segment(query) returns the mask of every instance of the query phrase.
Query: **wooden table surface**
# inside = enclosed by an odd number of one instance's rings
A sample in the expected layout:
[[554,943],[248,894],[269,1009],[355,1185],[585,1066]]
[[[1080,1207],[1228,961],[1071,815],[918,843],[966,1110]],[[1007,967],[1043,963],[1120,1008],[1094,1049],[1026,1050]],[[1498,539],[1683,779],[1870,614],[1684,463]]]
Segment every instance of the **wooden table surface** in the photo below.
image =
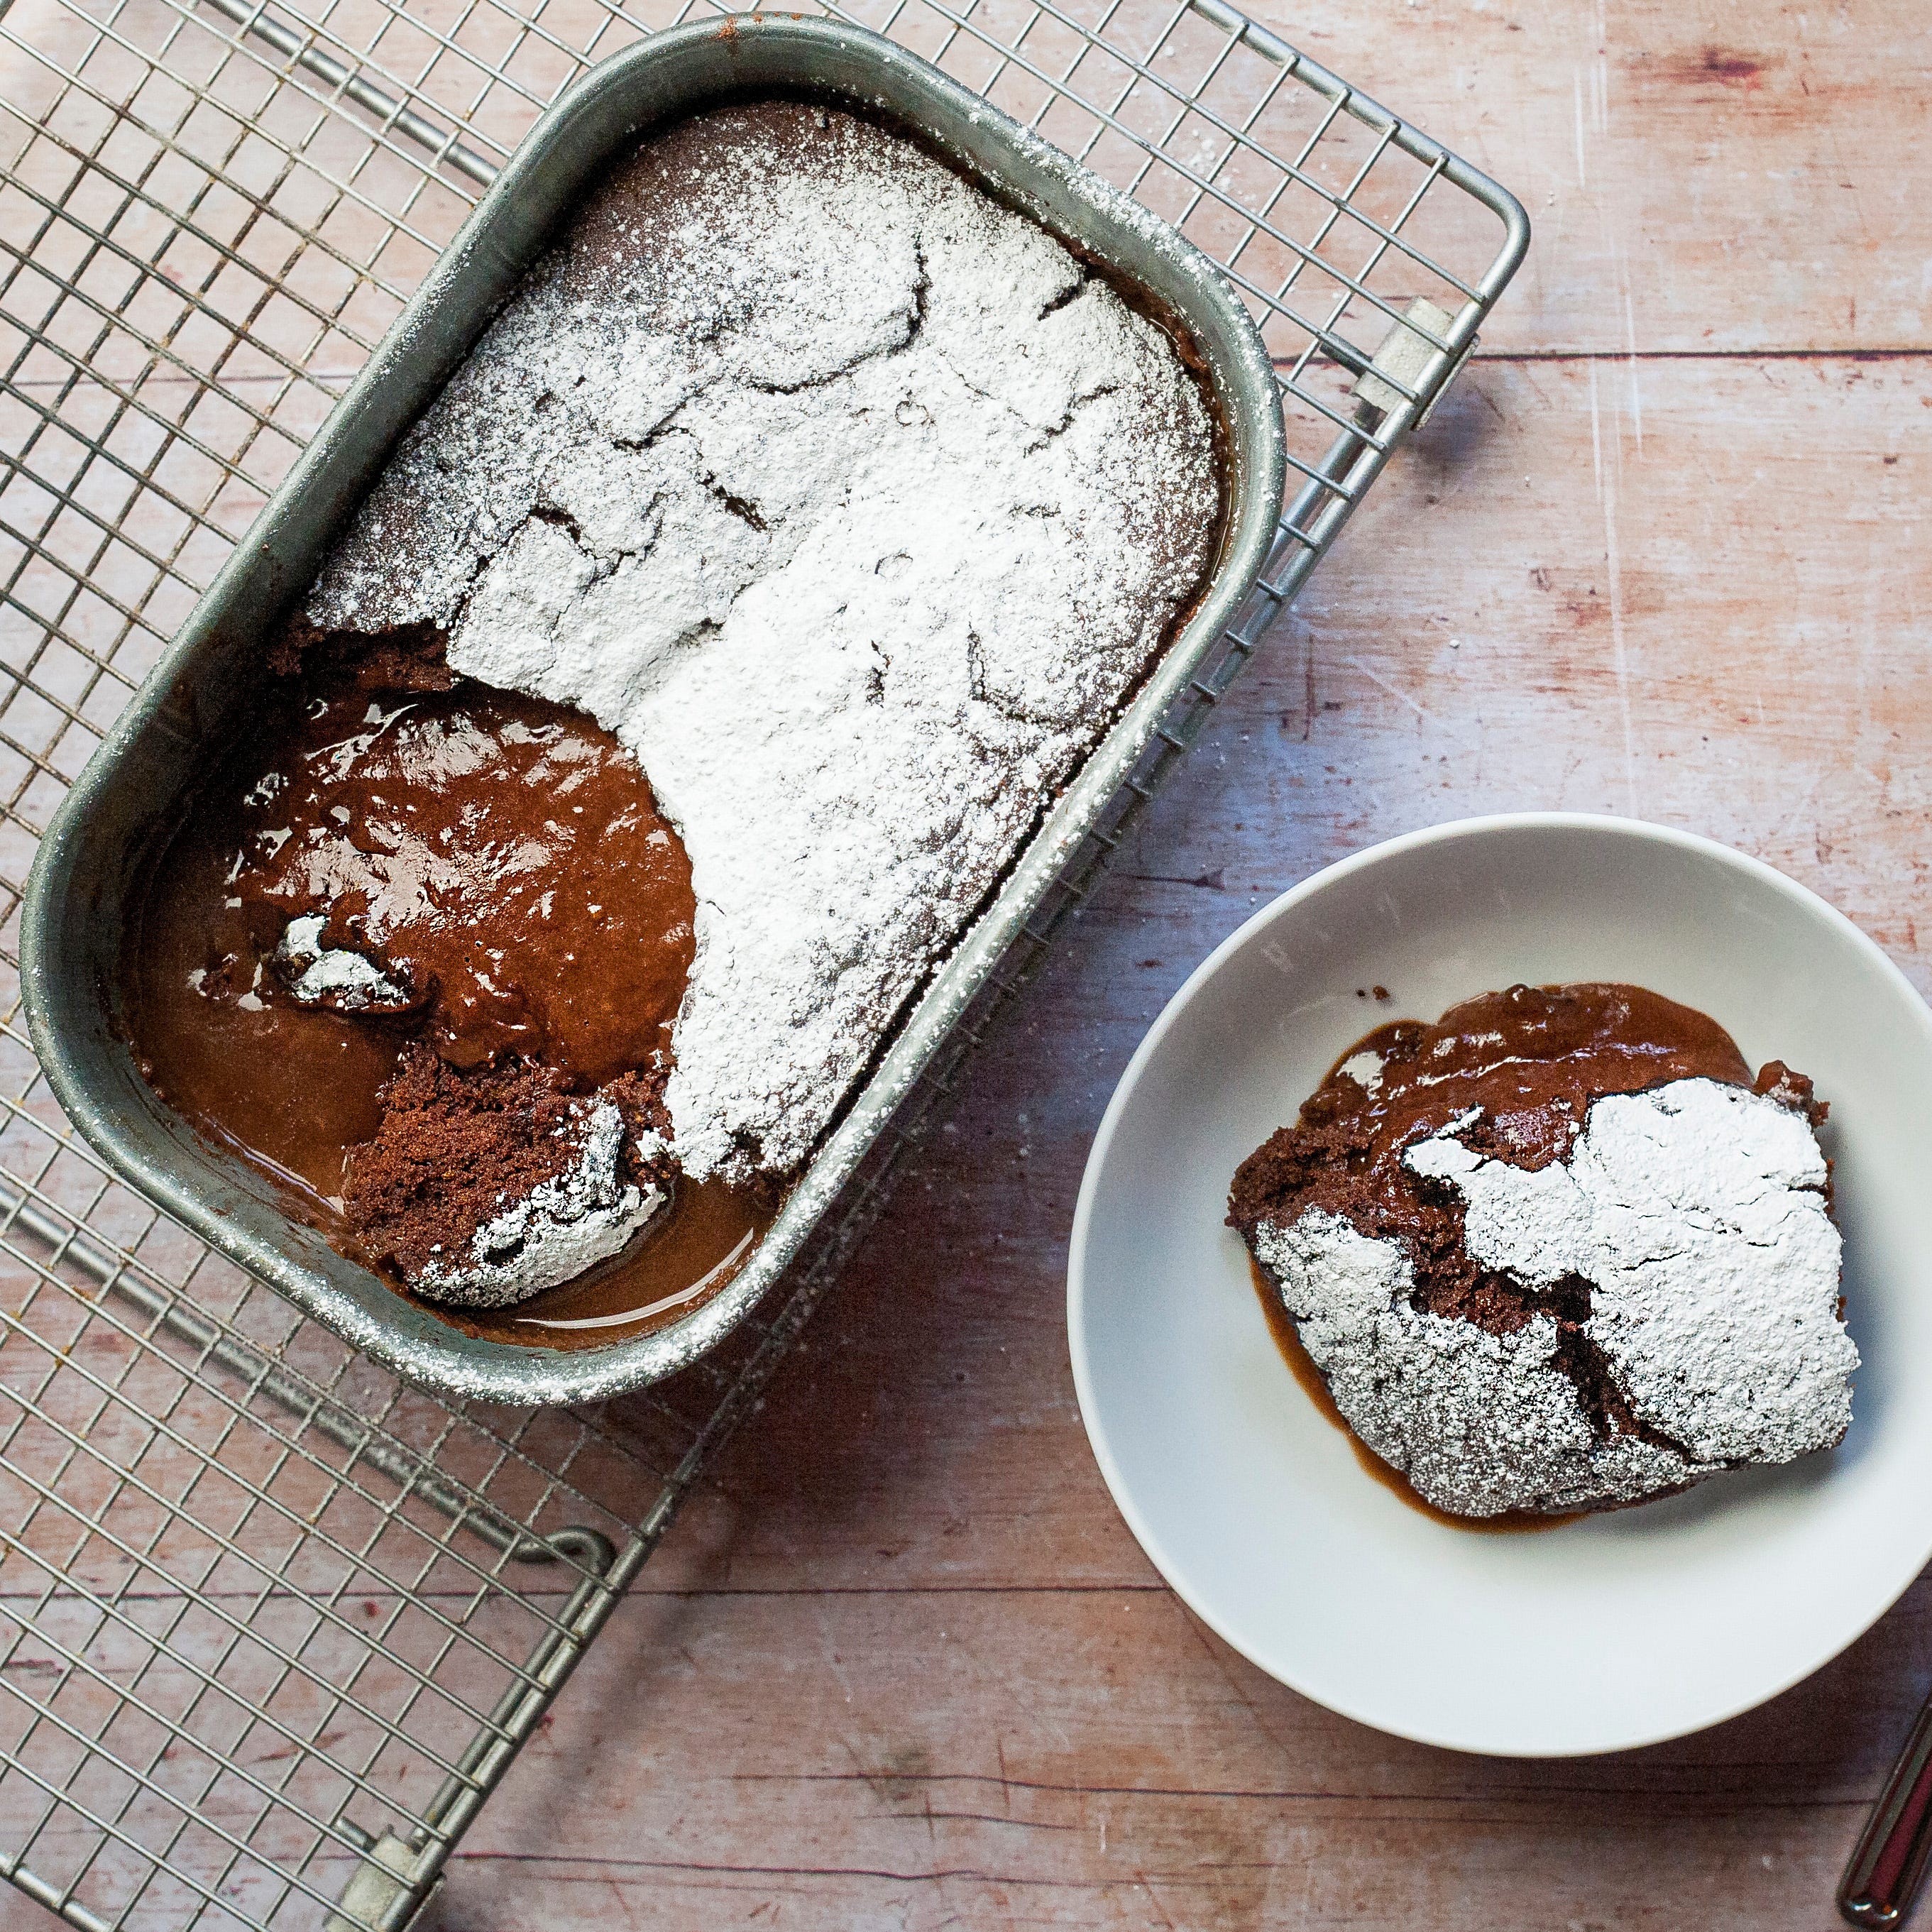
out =
[[1522,806],[1606,809],[1703,831],[1771,860],[1842,907],[1926,987],[1932,756],[1932,571],[1920,508],[1932,491],[1932,79],[1924,0],[1321,0],[1264,17],[1511,186],[1536,224],[1531,256],[1450,399],[1344,535],[1032,994],[994,1036],[963,1097],[709,1497],[680,1526],[454,1862],[444,1920],[469,1932],[605,1922],[655,1928],[1255,1926],[1826,1928],[1840,1867],[1932,1672],[1932,1588],[1923,1584],[1836,1664],[1763,1709],[1686,1742],[1620,1756],[1551,1763],[1480,1760],[1394,1742],[1275,1684],[1208,1633],[1162,1586],[1112,1507],[1087,1448],[1072,1390],[1063,1317],[1064,1246],[1082,1165],[1106,1097],[1144,1028],[1193,964],[1260,902],[1362,844],[1458,814]]
[[[1082,1166],[1106,1098],[1148,1023],[1197,961],[1262,900],[1372,840],[1462,814],[1522,806],[1604,809],[1703,831],[1774,862],[1845,909],[1925,988],[1932,733],[1932,558],[1918,538],[1932,473],[1932,154],[1924,0],[1320,0],[1294,13],[1263,17],[1512,187],[1537,226],[1531,257],[1449,400],[1344,535],[1023,1006],[997,1029],[965,1091],[772,1396],[637,1587],[453,1863],[442,1915],[454,1932],[524,1932],[596,1922],[662,1929],[995,1927],[1826,1928],[1840,1864],[1932,1672],[1932,1590],[1923,1582],[1847,1654],[1766,1708],[1683,1742],[1620,1756],[1548,1763],[1473,1760],[1395,1741],[1333,1715],[1268,1679],[1201,1628],[1158,1581],[1105,1493],[1076,1411],[1063,1321],[1064,1246]],[[4,1924],[45,1922],[10,1894]]]

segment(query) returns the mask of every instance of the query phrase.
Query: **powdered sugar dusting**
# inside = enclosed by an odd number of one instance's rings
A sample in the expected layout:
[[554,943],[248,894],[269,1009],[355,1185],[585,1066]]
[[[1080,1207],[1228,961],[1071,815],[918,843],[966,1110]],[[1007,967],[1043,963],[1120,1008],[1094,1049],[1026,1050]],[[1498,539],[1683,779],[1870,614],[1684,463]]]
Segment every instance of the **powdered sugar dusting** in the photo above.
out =
[[1857,1350],[1837,1314],[1842,1241],[1826,1209],[1826,1163],[1805,1116],[1773,1099],[1706,1079],[1688,1079],[1646,1092],[1598,1099],[1569,1161],[1532,1172],[1477,1156],[1450,1134],[1421,1142],[1403,1156],[1412,1172],[1448,1180],[1468,1202],[1465,1240],[1474,1259],[1538,1288],[1574,1272],[1592,1283],[1592,1313],[1583,1330],[1615,1365],[1620,1387],[1638,1416],[1706,1461],[1780,1462],[1839,1439],[1848,1425]]
[[1591,1313],[1582,1326],[1645,1434],[1598,1432],[1558,1358],[1558,1325],[1545,1314],[1507,1335],[1415,1309],[1412,1262],[1397,1240],[1366,1237],[1343,1219],[1318,1210],[1256,1230],[1255,1247],[1351,1427],[1433,1504],[1462,1515],[1571,1509],[1637,1500],[1739,1462],[1780,1462],[1837,1442],[1848,1426],[1857,1352],[1837,1313],[1840,1243],[1824,1205],[1825,1162],[1807,1119],[1779,1100],[1700,1078],[1594,1101],[1569,1160],[1533,1171],[1480,1157],[1461,1142],[1468,1115],[1404,1154],[1412,1172],[1451,1184],[1466,1202],[1466,1244],[1476,1262],[1536,1289],[1575,1275],[1589,1283]]
[[286,980],[290,993],[298,1004],[328,1006],[346,1013],[399,1009],[410,1004],[410,994],[362,954],[346,949],[326,949],[321,942],[327,915],[311,914],[289,920],[274,956]]
[[448,630],[454,669],[589,710],[638,756],[692,860],[698,942],[667,1096],[678,1162],[692,1175],[789,1171],[803,1161],[905,998],[965,924],[1063,780],[1131,688],[1207,563],[1219,503],[1205,407],[1169,341],[1048,237],[897,139],[842,114],[768,105],[709,116],[644,159],[502,315],[398,457],[310,597],[308,616],[323,626],[369,629],[428,620]]
[[1365,1236],[1340,1217],[1313,1210],[1288,1226],[1264,1222],[1255,1232],[1255,1252],[1273,1280],[1346,1420],[1370,1449],[1402,1473],[1426,1502],[1457,1514],[1487,1517],[1514,1508],[1550,1512],[1630,1501],[1712,1472],[1634,1436],[1598,1439],[1570,1380],[1555,1364],[1556,1324],[1541,1316],[1514,1334],[1495,1336],[1469,1322],[1415,1310],[1414,1268],[1397,1241]]

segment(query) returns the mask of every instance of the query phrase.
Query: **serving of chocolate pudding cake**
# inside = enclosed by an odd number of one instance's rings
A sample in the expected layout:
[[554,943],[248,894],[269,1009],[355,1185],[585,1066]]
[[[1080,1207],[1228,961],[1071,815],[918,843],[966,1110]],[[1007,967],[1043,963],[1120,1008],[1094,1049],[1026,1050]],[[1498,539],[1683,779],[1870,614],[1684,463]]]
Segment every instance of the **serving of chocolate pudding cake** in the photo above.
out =
[[1488,993],[1454,1007],[1432,1025],[1405,1019],[1379,1027],[1348,1050],[1286,1126],[1240,1166],[1228,1212],[1348,1428],[1431,1508],[1463,1517],[1613,1508],[1682,1490],[1725,1468],[1784,1462],[1836,1444],[1848,1427],[1857,1352],[1841,1319],[1840,1238],[1829,1214],[1830,1171],[1815,1132],[1827,1112],[1807,1078],[1774,1060],[1754,1075],[1728,1034],[1703,1014],[1633,986],[1589,983]]
[[704,112],[652,135],[604,177],[406,438],[274,638],[262,702],[146,877],[124,956],[128,1030],[149,1082],[205,1135],[277,1179],[296,1209],[398,1287],[513,1340],[583,1346],[674,1317],[740,1267],[903,1012],[1188,613],[1211,567],[1225,509],[1214,422],[1183,344],[1058,242],[896,134],[841,110],[776,100]]

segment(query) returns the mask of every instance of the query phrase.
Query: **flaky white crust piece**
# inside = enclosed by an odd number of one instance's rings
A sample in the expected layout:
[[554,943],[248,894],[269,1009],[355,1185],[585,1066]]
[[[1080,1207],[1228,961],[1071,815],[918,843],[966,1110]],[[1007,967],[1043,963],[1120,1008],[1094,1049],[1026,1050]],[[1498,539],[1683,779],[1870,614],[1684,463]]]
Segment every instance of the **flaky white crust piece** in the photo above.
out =
[[637,756],[688,853],[697,903],[695,950],[667,1096],[678,1163],[693,1177],[788,1172],[802,1163],[904,1000],[968,922],[1052,796],[1129,692],[1205,566],[1219,511],[1210,428],[1203,400],[1169,340],[1043,232],[896,138],[842,114],[824,114],[800,152],[766,137],[752,110],[709,118],[741,134],[676,184],[674,218],[642,206],[614,265],[560,255],[500,316],[384,476],[306,606],[318,625],[363,631],[427,620],[447,629],[457,671],[589,710]]
[[572,1125],[560,1132],[574,1154],[573,1165],[522,1196],[499,1196],[499,1211],[461,1249],[422,1269],[410,1283],[421,1292],[444,1303],[482,1309],[507,1307],[569,1280],[622,1250],[667,1201],[665,1193],[654,1184],[641,1187],[625,1179],[621,1160],[625,1126],[618,1108],[608,1102],[580,1100],[573,1105]]
[[1507,1336],[1414,1308],[1414,1271],[1402,1246],[1320,1211],[1257,1228],[1254,1246],[1349,1426],[1432,1504],[1461,1515],[1574,1510],[1636,1501],[1738,1464],[1782,1462],[1837,1443],[1849,1426],[1857,1350],[1838,1313],[1841,1243],[1826,1208],[1826,1163],[1806,1117],[1775,1100],[1702,1078],[1595,1100],[1568,1160],[1532,1171],[1477,1156],[1460,1138],[1468,1118],[1406,1150],[1410,1171],[1452,1186],[1466,1203],[1466,1244],[1476,1262],[1538,1289],[1576,1275],[1590,1284],[1590,1315],[1582,1327],[1646,1435],[1598,1436],[1556,1354],[1557,1324],[1542,1314]]

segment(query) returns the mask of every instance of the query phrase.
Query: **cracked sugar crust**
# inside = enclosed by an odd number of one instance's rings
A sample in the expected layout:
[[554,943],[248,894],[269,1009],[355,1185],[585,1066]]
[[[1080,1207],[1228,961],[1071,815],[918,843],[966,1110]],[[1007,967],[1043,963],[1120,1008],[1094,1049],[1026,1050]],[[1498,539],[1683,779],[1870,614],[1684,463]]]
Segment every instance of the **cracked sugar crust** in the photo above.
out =
[[803,1162],[903,1003],[970,920],[1054,794],[1126,696],[1205,572],[1220,511],[1211,426],[1199,391],[1168,339],[1052,239],[900,139],[838,112],[767,103],[702,116],[647,144],[587,207],[564,244],[504,310],[397,456],[309,596],[305,616],[327,631],[437,626],[454,671],[588,710],[637,756],[691,858],[697,944],[666,1094],[678,1163],[692,1176],[788,1173]]
[[1624,1426],[1592,1421],[1559,1352],[1558,1324],[1544,1312],[1503,1335],[1414,1307],[1415,1270],[1400,1240],[1366,1236],[1340,1216],[1318,1210],[1256,1228],[1252,1242],[1346,1418],[1360,1437],[1436,1506],[1463,1515],[1593,1508],[1641,1500],[1737,1464],[1780,1462],[1836,1444],[1847,1428],[1857,1351],[1838,1315],[1841,1241],[1826,1208],[1826,1165],[1805,1114],[1776,1098],[1700,1078],[1595,1100],[1569,1159],[1533,1170],[1476,1154],[1462,1138],[1480,1124],[1478,1109],[1404,1150],[1404,1166],[1461,1197],[1470,1257],[1533,1292],[1576,1279],[1587,1285],[1590,1311],[1581,1325],[1628,1412]]
[[1640,1094],[1598,1099],[1569,1162],[1532,1171],[1475,1155],[1450,1130],[1406,1149],[1404,1162],[1414,1174],[1448,1182],[1466,1201],[1465,1241],[1476,1262],[1538,1288],[1574,1273],[1591,1284],[1591,1312],[1582,1330],[1608,1360],[1634,1412],[1702,1462],[1780,1462],[1837,1442],[1850,1425],[1850,1382],[1858,1354],[1838,1313],[1842,1243],[1826,1208],[1826,1163],[1808,1119],[1774,1098],[1695,1078]]
[[1711,1472],[1635,1435],[1599,1439],[1582,1406],[1575,1384],[1556,1364],[1558,1325],[1541,1314],[1516,1331],[1497,1336],[1467,1321],[1416,1310],[1414,1268],[1397,1240],[1363,1235],[1342,1216],[1312,1209],[1289,1226],[1264,1222],[1252,1236],[1253,1253],[1278,1289],[1343,1419],[1370,1449],[1402,1474],[1424,1501],[1452,1514],[1481,1518],[1516,1509],[1552,1514],[1630,1501],[1679,1486]]

